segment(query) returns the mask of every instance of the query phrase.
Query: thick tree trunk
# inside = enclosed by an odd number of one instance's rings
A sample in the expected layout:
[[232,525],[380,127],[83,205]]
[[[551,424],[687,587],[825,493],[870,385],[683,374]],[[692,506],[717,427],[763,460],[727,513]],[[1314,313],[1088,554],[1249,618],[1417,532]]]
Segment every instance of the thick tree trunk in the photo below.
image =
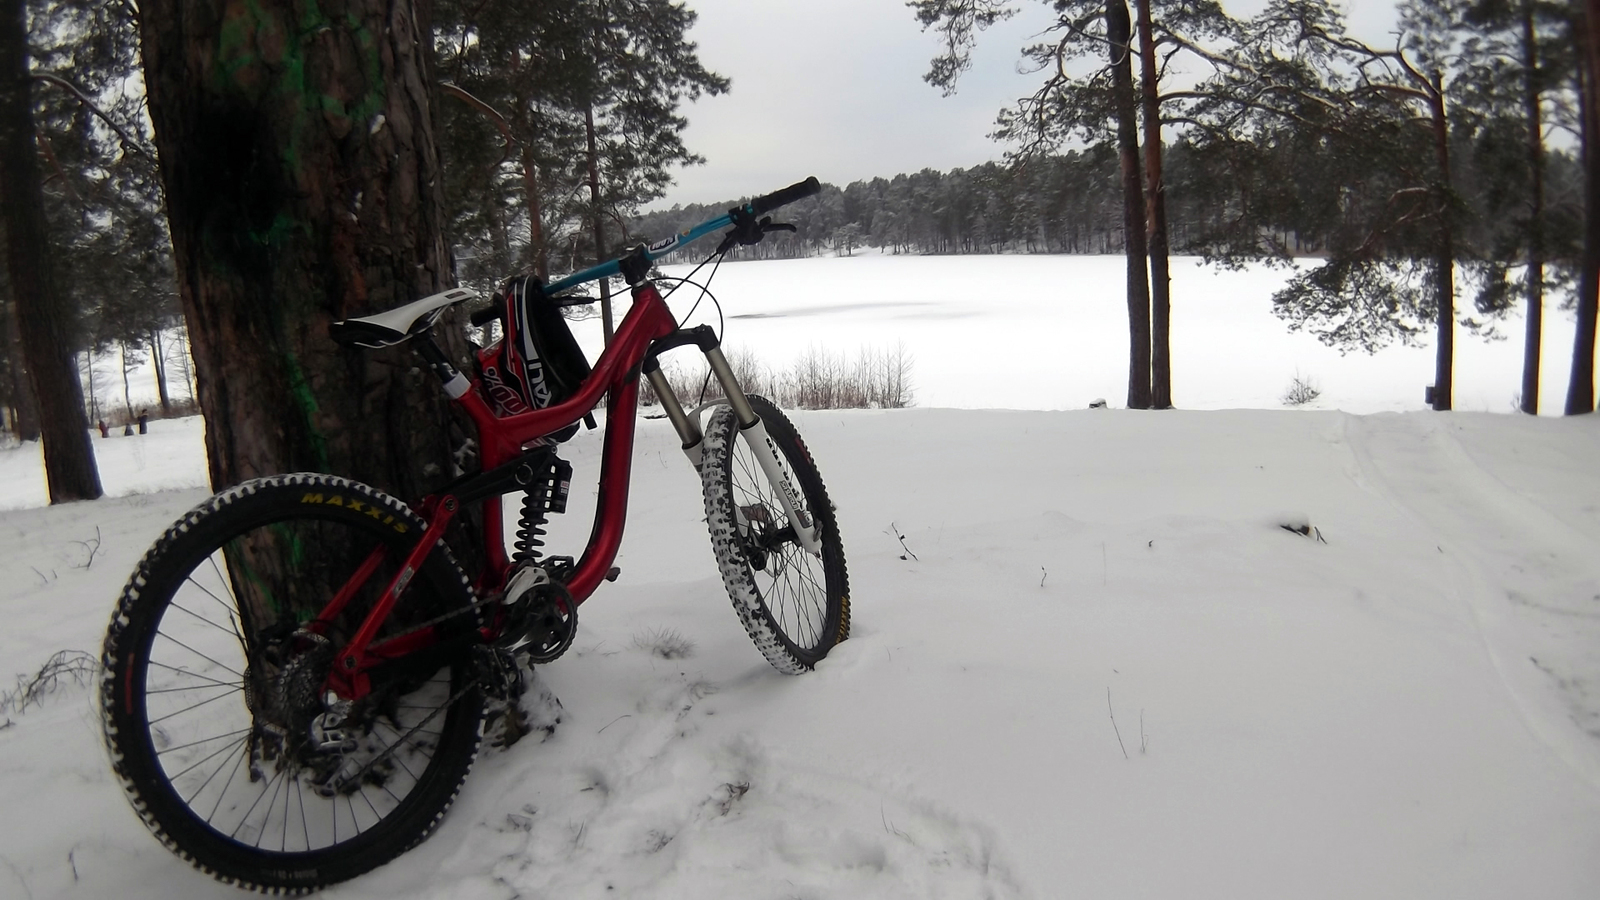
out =
[[1151,305],[1152,387],[1152,406],[1158,409],[1171,408],[1169,241],[1162,159],[1161,121],[1150,0],[1136,0],[1141,57],[1142,99],[1144,126],[1144,167]]
[[102,492],[86,422],[74,353],[68,342],[69,311],[52,269],[31,106],[31,80],[27,65],[26,16],[24,0],[0,0],[0,196],[6,198],[0,209],[5,220],[7,269],[25,361],[39,415],[47,484],[52,503],[98,498]]
[[13,306],[8,306],[6,318],[7,362],[5,376],[8,380],[7,386],[12,400],[12,432],[19,441],[31,441],[40,439],[39,419],[32,389],[28,381],[24,363],[24,358]]
[[1439,411],[1452,410],[1453,386],[1454,261],[1453,234],[1447,204],[1450,200],[1452,186],[1448,139],[1448,127],[1441,80],[1435,76],[1430,93],[1431,114],[1436,158],[1440,182],[1439,193],[1440,221],[1435,262],[1436,336],[1436,370],[1433,409]]
[[[431,33],[424,9],[410,0],[327,0],[319,5],[276,0],[144,0],[141,19],[144,71],[166,193],[181,298],[189,328],[213,484],[217,489],[265,474],[311,470],[348,475],[412,500],[449,477],[451,471],[445,395],[405,348],[373,352],[341,348],[328,338],[329,322],[391,308],[448,287],[452,277],[443,238],[440,166],[435,142],[433,81],[426,62]],[[465,351],[455,329],[436,329],[453,356]]]
[[[597,140],[592,107],[588,105],[585,109],[585,119],[587,146],[587,161],[591,196],[593,237],[595,252],[595,265],[607,260],[604,237],[604,219],[601,205]],[[601,307],[604,345],[609,346],[613,336],[613,314],[608,279],[598,281]]]
[[1145,409],[1151,407],[1151,328],[1149,288],[1147,279],[1146,226],[1136,116],[1136,103],[1131,70],[1131,23],[1124,0],[1110,0],[1107,4],[1107,30],[1114,82],[1114,100],[1124,205],[1125,256],[1127,265],[1127,299],[1129,314],[1130,362],[1127,407],[1133,409]]
[[1533,0],[1522,0],[1525,87],[1524,101],[1528,130],[1528,159],[1530,167],[1530,220],[1528,234],[1527,270],[1525,276],[1527,310],[1521,400],[1521,411],[1537,416],[1539,401],[1542,329],[1542,300],[1544,255],[1543,240],[1544,151],[1542,135],[1541,94],[1537,71],[1538,61]]
[[1585,0],[1580,81],[1582,152],[1585,170],[1585,232],[1577,299],[1577,316],[1570,378],[1565,409],[1567,415],[1588,413],[1595,410],[1595,364],[1597,309],[1600,292],[1600,145],[1600,99],[1595,95],[1600,86],[1600,0]]

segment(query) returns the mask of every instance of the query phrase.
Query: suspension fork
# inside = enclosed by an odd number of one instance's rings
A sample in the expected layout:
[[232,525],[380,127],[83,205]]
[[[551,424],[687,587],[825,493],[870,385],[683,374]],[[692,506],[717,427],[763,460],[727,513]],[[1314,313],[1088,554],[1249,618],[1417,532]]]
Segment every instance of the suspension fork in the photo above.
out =
[[[642,369],[659,398],[665,413],[680,437],[683,450],[698,472],[702,466],[703,433],[698,417],[704,406],[685,412],[659,366],[658,353],[693,343],[703,352],[739,424],[739,433],[772,485],[776,486],[779,499],[800,546],[814,556],[821,556],[821,541],[817,522],[805,509],[803,500],[764,424],[756,414],[721,350],[715,332],[707,325],[681,331],[653,343],[645,358]],[[736,503],[735,510],[741,530],[747,530],[749,525]]]

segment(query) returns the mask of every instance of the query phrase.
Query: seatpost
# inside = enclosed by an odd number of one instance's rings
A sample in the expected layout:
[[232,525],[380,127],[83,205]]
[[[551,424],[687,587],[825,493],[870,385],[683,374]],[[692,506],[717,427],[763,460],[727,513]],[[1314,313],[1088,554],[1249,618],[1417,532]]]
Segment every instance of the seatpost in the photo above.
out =
[[438,379],[447,395],[453,400],[459,399],[470,390],[470,382],[453,364],[434,340],[431,333],[422,335],[413,342],[416,352],[423,357],[429,368]]

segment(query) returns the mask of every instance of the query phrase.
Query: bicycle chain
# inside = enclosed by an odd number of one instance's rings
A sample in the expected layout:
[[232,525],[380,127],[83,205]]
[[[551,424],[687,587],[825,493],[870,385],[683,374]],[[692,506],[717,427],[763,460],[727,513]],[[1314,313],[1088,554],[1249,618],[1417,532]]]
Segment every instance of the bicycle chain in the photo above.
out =
[[492,595],[483,599],[472,602],[462,608],[439,615],[390,636],[387,640],[392,640],[409,635],[456,617],[477,611],[486,606],[501,602],[504,597]]

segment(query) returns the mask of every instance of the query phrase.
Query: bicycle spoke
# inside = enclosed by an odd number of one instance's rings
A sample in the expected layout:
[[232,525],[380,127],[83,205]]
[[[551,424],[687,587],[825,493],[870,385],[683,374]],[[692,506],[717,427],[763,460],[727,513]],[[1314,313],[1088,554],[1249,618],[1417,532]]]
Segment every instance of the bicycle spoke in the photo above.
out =
[[[175,667],[153,660],[149,660],[148,665],[164,669],[178,674],[208,682],[214,685],[243,688],[243,681],[235,682],[225,682],[184,669]],[[156,693],[156,691],[146,691],[146,693]]]
[[243,680],[243,674],[229,667],[209,656],[195,649],[165,633],[158,631],[156,636],[164,638],[181,647],[208,661]]
[[306,850],[312,849],[312,844],[306,812],[303,786],[297,778],[296,785],[296,791],[299,802],[301,817],[303,834]]
[[234,829],[229,835],[230,839],[236,837],[238,830],[242,828],[261,801],[266,795],[268,790],[277,783],[278,778],[282,776],[282,771],[278,769],[263,788],[253,804],[247,809]]
[[[275,804],[279,792],[289,777],[287,769],[280,769],[269,784],[274,787],[271,798],[268,803],[261,826],[258,830],[254,846],[259,849],[262,838],[266,836],[266,829],[271,817],[272,809]],[[249,820],[249,812],[246,812],[245,820]],[[256,805],[252,805],[250,812],[254,811]]]
[[158,757],[180,750],[195,746],[212,741],[220,739],[248,733],[251,729],[249,727],[231,732],[224,733],[156,751]]
[[[247,742],[247,738],[242,738],[212,753],[172,776],[168,779],[174,781],[213,758],[221,754],[230,752],[235,747]],[[207,781],[201,785],[201,790],[220,769],[219,765],[219,769],[213,772],[212,776],[208,777]],[[195,796],[198,796],[198,789]]]
[[[206,818],[207,825],[211,824],[220,806],[241,766],[237,764],[230,771],[229,777],[223,786],[211,811]],[[238,762],[242,764],[242,768],[249,769],[250,743],[248,738],[243,742],[244,746],[244,753]],[[197,791],[194,798],[198,797],[199,792]],[[186,802],[192,802],[193,798]]]
[[232,606],[225,602],[214,593],[193,579],[192,574],[187,580],[208,595],[232,616],[238,608],[237,599],[233,593],[230,582],[216,562],[216,555],[214,552],[207,560],[217,577],[219,584],[232,601]]
[[[394,756],[394,761],[411,776],[413,782],[420,782],[420,778],[407,766],[402,758],[398,754]],[[403,737],[399,737],[397,741],[392,746],[404,743],[416,749],[422,749],[407,738]],[[392,733],[398,736],[399,732],[395,729],[384,726]],[[374,725],[381,724],[375,722]]]
[[162,716],[156,719],[148,721],[148,725],[152,726],[182,714],[230,696],[232,692],[225,694],[221,694],[190,706]]
[[235,629],[222,627],[209,619],[175,602],[169,604],[170,608],[176,609],[210,626],[231,636],[237,633]]
[[185,687],[145,690],[146,695],[182,692],[188,691],[212,689],[223,687],[231,688],[237,690],[243,687],[242,683],[213,682],[213,683]]
[[[291,794],[286,788],[283,792],[284,802],[282,820],[282,826],[280,834],[280,852],[286,851],[288,824],[288,811]],[[285,779],[285,788],[291,779],[297,786],[299,778],[290,776]],[[263,824],[263,829],[270,821],[270,809],[268,818]]]

